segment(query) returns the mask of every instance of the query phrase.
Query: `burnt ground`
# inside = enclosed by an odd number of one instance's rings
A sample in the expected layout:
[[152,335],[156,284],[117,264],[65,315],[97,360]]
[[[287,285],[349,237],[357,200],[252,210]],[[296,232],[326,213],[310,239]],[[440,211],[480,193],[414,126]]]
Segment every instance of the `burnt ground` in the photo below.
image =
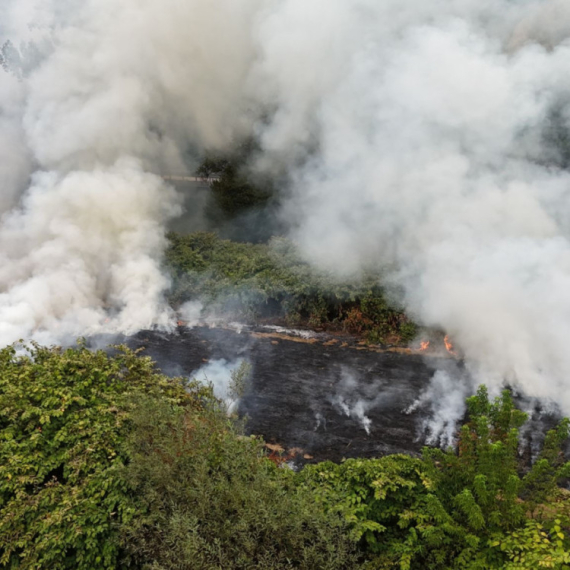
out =
[[263,436],[266,442],[278,444],[287,450],[298,448],[298,460],[338,460],[347,457],[371,457],[394,453],[417,453],[423,445],[420,428],[425,411],[406,412],[427,386],[435,370],[447,366],[457,366],[456,359],[422,355],[410,350],[393,350],[367,349],[355,340],[321,337],[308,339],[276,333],[245,332],[203,327],[192,328],[180,327],[171,335],[147,330],[123,340],[132,348],[145,347],[145,354],[152,357],[165,374],[190,376],[208,362],[220,359],[228,361],[245,358],[252,364],[252,375],[239,407],[239,413],[248,416],[247,433]]
[[[368,347],[356,338],[334,337],[323,333],[304,338],[268,327],[248,328],[242,332],[221,328],[198,327],[192,328],[180,326],[172,333],[142,331],[131,337],[101,337],[89,339],[93,348],[123,343],[133,348],[144,348],[144,354],[151,356],[163,373],[172,376],[191,376],[208,363],[219,360],[231,363],[243,358],[252,364],[252,373],[239,407],[239,414],[247,417],[246,432],[264,437],[270,449],[277,450],[296,464],[328,460],[337,461],[351,457],[376,457],[394,453],[417,454],[425,444],[425,422],[434,418],[433,409],[455,414],[455,420],[462,420],[457,411],[473,388],[460,360],[441,350],[430,349],[427,353],[409,349]],[[515,394],[516,404],[531,415],[521,432],[521,467],[527,469],[541,447],[545,432],[556,424],[561,416],[549,405]],[[434,390],[433,376],[436,371],[448,373],[452,383]],[[426,402],[410,412],[410,408],[427,389],[429,394]],[[570,442],[565,449],[565,455],[570,461]]]

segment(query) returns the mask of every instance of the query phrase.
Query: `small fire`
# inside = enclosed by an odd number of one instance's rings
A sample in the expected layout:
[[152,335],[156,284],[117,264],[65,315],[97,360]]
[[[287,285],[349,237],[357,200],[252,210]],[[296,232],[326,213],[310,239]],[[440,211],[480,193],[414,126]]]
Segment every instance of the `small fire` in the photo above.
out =
[[444,342],[446,349],[450,354],[455,355],[457,354],[452,343],[449,338],[449,335],[446,335],[444,339]]
[[430,344],[430,341],[422,341],[420,344],[420,351],[425,351],[429,348]]

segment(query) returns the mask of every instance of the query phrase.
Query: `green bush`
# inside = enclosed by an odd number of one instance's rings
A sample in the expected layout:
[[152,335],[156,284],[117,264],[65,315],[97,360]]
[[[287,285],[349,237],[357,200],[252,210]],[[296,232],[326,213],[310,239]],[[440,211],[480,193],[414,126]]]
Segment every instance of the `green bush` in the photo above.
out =
[[557,503],[558,482],[570,474],[570,464],[564,462],[561,447],[568,436],[568,420],[562,421],[558,428],[547,433],[541,454],[527,473],[523,474],[518,463],[519,431],[527,416],[515,407],[510,393],[506,391],[493,402],[489,401],[486,389],[482,386],[476,395],[468,400],[469,422],[461,428],[457,450],[424,449],[422,459],[400,456],[391,456],[374,460],[349,460],[339,465],[330,462],[306,468],[299,476],[302,484],[313,490],[325,509],[340,512],[352,526],[352,531],[368,556],[369,568],[430,569],[453,568],[475,570],[503,569],[568,568],[570,563],[570,541],[562,525],[569,525],[567,497]]
[[360,542],[361,548],[367,555],[369,568],[445,568],[461,531],[443,507],[436,494],[435,481],[428,475],[426,466],[421,459],[402,455],[395,455],[377,459],[350,459],[339,465],[330,462],[308,467],[299,475],[303,483],[312,489],[325,509],[340,512],[352,526],[353,537]]
[[328,272],[316,270],[302,259],[293,243],[281,238],[275,238],[268,244],[245,244],[220,239],[215,234],[198,232],[190,235],[169,234],[170,245],[166,253],[168,267],[173,276],[174,283],[170,298],[175,306],[192,299],[200,299],[209,310],[255,321],[264,318],[282,319],[287,325],[327,326],[366,336],[372,342],[398,343],[410,341],[416,335],[416,327],[403,312],[389,303],[380,284],[380,275],[373,274],[344,282]]
[[[119,474],[126,458],[123,443],[131,425],[132,398],[142,392],[160,400],[199,405],[196,397],[203,392],[196,385],[186,387],[179,381],[169,379],[156,373],[153,362],[124,348],[113,358],[101,351],[91,352],[81,345],[68,350],[50,349],[31,345],[25,354],[18,355],[13,347],[3,348],[0,355],[0,567],[39,569],[74,569],[115,568],[120,549],[116,528],[119,523],[131,520],[136,515],[127,484]],[[192,395],[186,388],[197,389]]]
[[143,568],[154,569],[307,569],[347,569],[355,566],[354,543],[350,540],[343,520],[333,513],[326,514],[317,506],[309,492],[295,487],[293,472],[279,468],[265,457],[263,444],[258,438],[241,436],[233,421],[215,409],[197,415],[175,408],[163,402],[147,399],[139,406],[131,442],[131,460],[126,469],[126,476],[139,500],[141,515],[124,527],[128,547]]

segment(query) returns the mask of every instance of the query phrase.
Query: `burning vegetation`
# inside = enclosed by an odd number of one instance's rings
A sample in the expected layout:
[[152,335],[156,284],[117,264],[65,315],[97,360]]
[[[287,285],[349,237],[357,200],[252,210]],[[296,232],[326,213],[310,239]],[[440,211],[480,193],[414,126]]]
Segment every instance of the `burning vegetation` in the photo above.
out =
[[444,344],[446,349],[449,353],[453,355],[457,355],[457,353],[454,348],[454,346],[450,339],[448,335],[447,334],[444,338]]
[[420,340],[419,343],[418,351],[424,353],[436,354],[437,353],[442,353],[456,357],[460,356],[459,355],[451,340],[449,335],[445,335],[436,331],[430,331],[430,340]]

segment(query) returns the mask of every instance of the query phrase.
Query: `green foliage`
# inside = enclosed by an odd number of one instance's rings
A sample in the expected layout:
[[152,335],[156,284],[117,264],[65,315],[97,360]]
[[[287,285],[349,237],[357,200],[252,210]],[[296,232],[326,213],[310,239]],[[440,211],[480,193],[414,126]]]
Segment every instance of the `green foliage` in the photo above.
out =
[[564,462],[561,447],[568,436],[568,420],[563,420],[557,428],[548,432],[540,455],[526,475],[521,475],[518,463],[519,429],[526,420],[526,414],[515,408],[511,395],[507,390],[492,402],[488,399],[487,389],[481,385],[476,395],[467,400],[470,420],[460,431],[457,452],[428,449],[424,450],[424,458],[433,476],[437,478],[441,496],[445,506],[457,520],[472,530],[478,530],[484,527],[487,532],[509,532],[521,526],[526,519],[526,513],[551,498],[557,488],[558,482],[570,473],[570,464]]
[[518,443],[519,429],[526,420],[526,414],[515,408],[508,390],[493,402],[489,401],[485,386],[481,386],[476,395],[467,400],[470,422],[463,426],[459,434],[458,453],[436,449],[425,449],[424,458],[438,482],[441,497],[447,509],[454,514],[454,518],[473,531],[485,528],[489,531],[500,530],[510,530],[520,525],[524,519],[524,507],[519,499],[522,487],[522,481],[518,474]]
[[[0,351],[0,538],[0,567],[36,569],[74,569],[115,568],[120,549],[115,527],[119,522],[132,520],[135,512],[125,481],[119,476],[125,457],[122,442],[130,427],[131,399],[138,393],[152,394],[154,398],[180,403],[198,403],[203,391],[194,385],[186,387],[180,382],[157,374],[151,361],[123,348],[112,358],[101,352],[91,352],[81,345],[69,350],[49,349],[32,345],[20,356],[12,346]],[[196,389],[192,396],[185,388]]]
[[352,333],[366,335],[371,342],[399,343],[411,340],[416,335],[416,327],[401,311],[389,304],[379,282],[379,275],[370,275],[347,281],[341,281],[328,272],[317,270],[302,260],[293,243],[281,238],[274,239],[268,244],[247,244],[222,240],[212,233],[196,233],[183,236],[172,232],[169,236],[170,244],[166,254],[167,264],[175,280],[170,300],[176,305],[188,300],[198,298],[213,312],[233,313],[237,317],[256,320],[268,317],[281,319],[289,325],[305,324],[312,327],[338,327]]
[[399,455],[395,455],[378,459],[368,460],[350,459],[338,466],[330,462],[306,468],[300,476],[305,484],[310,486],[327,509],[339,510],[353,526],[353,534],[368,557],[367,568],[398,568],[402,569],[447,568],[457,553],[457,545],[471,539],[444,509],[437,495],[435,483],[422,459]]
[[243,397],[246,387],[247,382],[250,377],[252,369],[251,364],[244,360],[241,363],[237,369],[232,370],[230,376],[230,380],[228,388],[228,395],[232,400],[236,401]]
[[333,513],[325,514],[315,503],[310,492],[294,486],[292,472],[277,467],[265,457],[262,443],[259,439],[241,436],[227,417],[214,409],[199,414],[174,408],[166,403],[147,399],[141,405],[135,418],[136,428],[131,439],[131,461],[126,470],[126,479],[130,481],[139,500],[141,515],[124,527],[128,547],[143,568],[156,569],[307,569],[350,569],[355,565],[354,547],[341,518]]
[[[303,484],[312,489],[326,510],[335,510],[343,514],[367,555],[370,568],[429,569],[452,568],[473,570],[539,568],[568,568],[570,540],[561,525],[569,523],[567,513],[554,501],[560,479],[569,475],[569,464],[563,461],[561,446],[568,436],[568,421],[564,420],[556,429],[548,432],[541,455],[526,475],[520,473],[517,459],[519,430],[527,416],[516,408],[508,390],[491,402],[484,386],[468,401],[469,421],[460,431],[457,450],[424,449],[423,459],[395,455],[375,460],[349,460],[340,465],[326,463],[306,468],[299,476]],[[563,503],[567,512],[568,498]]]
[[[569,541],[561,526],[561,520],[555,519],[548,530],[536,520],[527,520],[522,528],[507,534],[496,533],[488,542],[489,550],[486,554],[484,563],[495,562],[493,568],[503,568],[507,570],[534,570],[538,568],[547,568],[565,570],[570,569],[570,553],[568,549]],[[482,569],[490,566],[481,565]]]
[[[355,562],[354,545],[346,531],[346,523],[337,515],[324,513],[315,503],[311,494],[294,486],[292,471],[278,468],[265,457],[261,440],[242,436],[234,418],[228,418],[225,406],[213,397],[210,388],[157,375],[153,363],[122,347],[116,355],[88,351],[83,345],[66,350],[30,346],[27,354],[18,355],[12,346],[0,351],[0,568],[100,570],[121,567],[150,568],[352,568]],[[249,370],[244,365],[234,375],[232,385],[236,393],[241,392]]]
[[203,160],[196,172],[197,176],[210,180],[211,198],[206,208],[206,212],[211,221],[218,226],[250,211],[264,209],[275,194],[271,181],[258,175],[254,176],[247,167],[249,163],[255,155],[257,148],[253,140],[247,140],[237,145],[231,151],[222,154],[216,153],[210,153]]

